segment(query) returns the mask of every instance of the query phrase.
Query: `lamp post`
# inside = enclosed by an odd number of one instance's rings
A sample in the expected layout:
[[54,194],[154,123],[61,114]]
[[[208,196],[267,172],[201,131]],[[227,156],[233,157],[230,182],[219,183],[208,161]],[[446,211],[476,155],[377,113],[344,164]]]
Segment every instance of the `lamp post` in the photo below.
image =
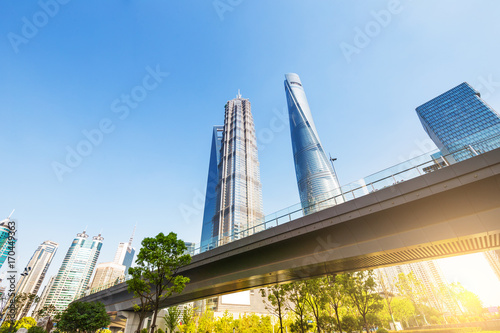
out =
[[333,158],[332,159],[331,154],[329,154],[329,158],[331,162],[334,174],[334,176],[337,181],[337,183],[339,187],[341,194],[342,198],[342,202],[345,202],[345,200],[341,186],[335,169],[334,162],[335,160],[336,162],[337,158]]

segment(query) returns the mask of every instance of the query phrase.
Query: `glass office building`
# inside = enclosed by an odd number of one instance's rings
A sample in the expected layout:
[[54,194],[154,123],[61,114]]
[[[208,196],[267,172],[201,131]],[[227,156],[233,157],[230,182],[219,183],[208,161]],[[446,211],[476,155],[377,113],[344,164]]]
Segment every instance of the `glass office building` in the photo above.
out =
[[440,150],[443,155],[452,155],[447,158],[449,162],[461,161],[477,154],[500,147],[500,116],[480,98],[480,93],[471,87],[468,83],[465,82],[444,93],[415,109],[425,130]]
[[103,239],[100,234],[94,237],[90,240],[88,235],[84,232],[77,234],[77,236],[73,241],[66,255],[55,279],[49,291],[44,305],[54,305],[58,311],[64,310],[69,304],[83,293],[89,284],[89,281],[94,270],[103,243]]
[[228,101],[225,106],[225,118],[223,127],[217,126],[213,129],[212,145],[202,230],[201,249],[203,251],[236,240],[263,229],[263,226],[259,226],[263,221],[262,197],[256,137],[249,99],[243,99],[239,93],[236,99]]
[[203,251],[213,248],[214,242],[217,238],[217,233],[214,227],[214,220],[217,209],[217,187],[219,180],[218,166],[220,162],[220,151],[222,142],[223,130],[224,126],[214,126],[213,131],[208,175],[207,182],[205,202],[203,218],[201,241],[200,246]]
[[292,73],[284,75],[286,79],[284,82],[288,106],[292,146],[298,187],[301,203],[304,213],[308,214],[343,202],[340,187],[332,166],[327,158],[322,146],[316,129],[302,84],[298,75]]

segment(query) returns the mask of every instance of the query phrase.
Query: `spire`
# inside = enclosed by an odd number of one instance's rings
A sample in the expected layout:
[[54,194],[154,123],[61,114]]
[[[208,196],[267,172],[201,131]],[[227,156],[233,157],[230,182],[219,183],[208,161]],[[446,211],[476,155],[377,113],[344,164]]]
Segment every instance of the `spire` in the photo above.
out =
[[241,98],[240,89],[238,89],[238,91],[237,98]]
[[129,240],[128,247],[131,247],[135,232],[136,228],[136,226],[135,224],[133,231],[133,232]]

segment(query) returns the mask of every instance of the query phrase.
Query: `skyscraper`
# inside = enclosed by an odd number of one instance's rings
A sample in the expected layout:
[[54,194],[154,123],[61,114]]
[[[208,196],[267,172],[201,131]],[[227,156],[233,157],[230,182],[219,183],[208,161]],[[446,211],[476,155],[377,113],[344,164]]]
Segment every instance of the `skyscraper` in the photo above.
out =
[[298,75],[293,73],[285,75],[285,80],[284,82],[289,114],[291,137],[295,168],[301,204],[305,214],[308,214],[343,202],[343,198],[337,178],[332,167],[327,158],[322,146],[316,129],[302,84]]
[[73,241],[65,257],[57,275],[48,293],[46,301],[44,305],[54,305],[58,311],[62,311],[78,296],[85,291],[95,267],[102,245],[103,239],[100,234],[93,237],[91,241],[84,230],[82,233],[78,233],[76,238]]
[[118,281],[123,280],[128,273],[128,270],[133,261],[135,250],[132,246],[133,238],[135,232],[135,228],[130,238],[128,243],[120,242],[117,249],[113,262],[100,263],[97,265],[95,274],[89,288],[90,290],[109,287]]
[[213,132],[210,157],[205,201],[200,248],[204,251],[214,247],[213,243],[217,240],[217,233],[214,227],[214,221],[217,210],[217,186],[219,182],[219,173],[218,166],[220,162],[220,153],[224,126],[213,126]]
[[500,147],[500,116],[480,98],[480,93],[472,88],[469,83],[465,82],[416,108],[417,114],[426,132],[444,155],[453,154],[449,158],[449,162],[461,161],[479,153]]
[[[238,93],[236,98],[227,102],[225,106],[225,115],[224,126],[214,126],[213,130],[208,179],[203,221],[201,243],[201,250],[205,251],[217,246],[227,243],[264,229],[261,225],[264,221],[257,144],[250,102]],[[252,304],[262,305],[259,293],[254,291],[246,291],[239,293],[216,297],[206,301],[206,306],[215,312],[222,309],[234,312],[236,308],[252,311]]]
[[[45,275],[58,248],[58,244],[54,242],[47,240],[40,245],[34,253],[27,265],[27,267],[21,275],[18,283],[16,287],[16,294],[24,293],[37,294],[42,283],[45,277]],[[32,304],[28,303],[18,314],[16,320],[26,316]]]
[[[205,204],[202,232],[202,249],[206,249],[233,241],[263,229],[259,224],[263,223],[262,196],[261,192],[260,173],[255,132],[250,102],[239,94],[236,98],[227,102],[225,106],[225,119],[222,133],[219,126],[214,127],[208,179],[207,184],[207,200]],[[215,174],[218,179],[216,185],[213,181]],[[210,218],[212,210],[215,214]],[[217,172],[214,171],[217,162]],[[215,193],[211,191],[215,188]]]
[[500,280],[500,250],[492,250],[490,251],[483,252],[488,262],[498,279]]
[[13,212],[5,219],[0,222],[0,268],[2,267],[7,257],[9,252],[12,250],[14,245],[17,241],[17,237],[15,237],[9,241],[10,231],[11,226],[15,228],[15,222],[11,218]]
[[132,264],[135,253],[135,248],[132,247],[132,244],[135,231],[135,226],[134,229],[128,243],[120,242],[118,246],[118,248],[113,261],[115,264],[124,265],[125,267],[125,276],[128,272],[128,270]]

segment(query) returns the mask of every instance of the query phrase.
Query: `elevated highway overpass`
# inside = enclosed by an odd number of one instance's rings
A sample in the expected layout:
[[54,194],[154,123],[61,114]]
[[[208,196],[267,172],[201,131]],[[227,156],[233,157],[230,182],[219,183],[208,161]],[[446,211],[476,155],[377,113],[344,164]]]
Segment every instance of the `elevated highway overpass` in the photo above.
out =
[[[388,187],[346,202],[274,227],[194,256],[190,265],[180,268],[180,273],[192,279],[182,294],[174,295],[162,302],[162,306],[166,307],[208,297],[328,274],[362,270],[483,251],[500,247],[500,148],[461,162]],[[132,295],[128,293],[126,282],[85,297],[79,301],[102,301],[110,312],[125,313],[132,310],[134,302]]]

